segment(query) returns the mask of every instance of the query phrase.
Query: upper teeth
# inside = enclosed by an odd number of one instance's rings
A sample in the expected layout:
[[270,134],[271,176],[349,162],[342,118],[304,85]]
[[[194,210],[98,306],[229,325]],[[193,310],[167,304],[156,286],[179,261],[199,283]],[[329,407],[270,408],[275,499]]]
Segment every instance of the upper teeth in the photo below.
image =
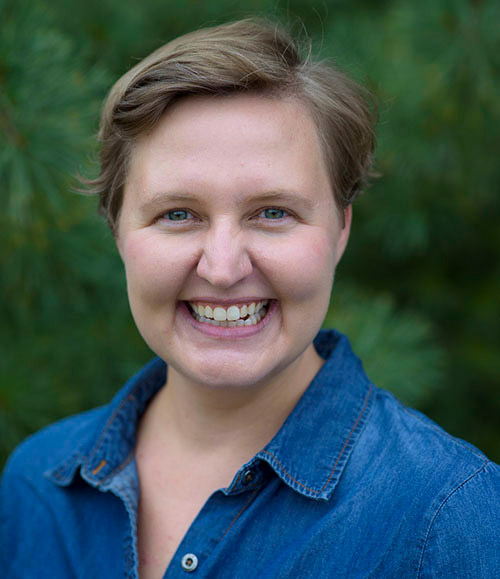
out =
[[252,316],[260,311],[268,303],[268,299],[257,303],[253,302],[242,306],[232,305],[226,307],[218,306],[212,307],[209,305],[204,306],[190,302],[189,303],[194,312],[200,316],[209,319],[213,319],[216,321],[236,321],[247,316]]

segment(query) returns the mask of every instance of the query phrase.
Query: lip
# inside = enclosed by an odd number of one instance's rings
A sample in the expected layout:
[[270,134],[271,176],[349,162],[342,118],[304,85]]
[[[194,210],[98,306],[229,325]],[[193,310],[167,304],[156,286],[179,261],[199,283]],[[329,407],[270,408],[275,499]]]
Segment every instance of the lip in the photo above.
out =
[[[187,302],[182,301],[178,303],[178,314],[188,323],[199,332],[205,335],[221,339],[235,339],[251,337],[263,331],[276,315],[279,309],[279,305],[277,300],[269,300],[269,307],[266,315],[261,321],[254,325],[250,326],[223,327],[199,322],[193,318],[188,308]],[[219,300],[215,303],[222,305],[225,303],[232,305],[239,303],[251,303],[244,298],[243,302],[237,301]],[[197,299],[196,303],[205,303],[203,299]],[[211,303],[208,299],[207,303]],[[252,298],[253,302],[256,299]]]

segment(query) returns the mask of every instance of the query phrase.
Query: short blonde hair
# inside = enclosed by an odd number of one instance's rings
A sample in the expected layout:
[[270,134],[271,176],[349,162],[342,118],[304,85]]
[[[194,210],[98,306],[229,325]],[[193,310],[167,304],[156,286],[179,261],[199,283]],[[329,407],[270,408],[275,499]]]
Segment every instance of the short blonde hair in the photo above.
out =
[[374,142],[374,119],[371,95],[329,63],[312,61],[309,49],[303,58],[298,46],[288,32],[281,27],[259,19],[246,19],[188,33],[169,42],[144,59],[118,80],[111,90],[103,106],[99,136],[101,144],[99,177],[86,182],[90,192],[100,196],[99,209],[116,235],[129,159],[136,139],[152,129],[173,102],[188,96],[201,94],[222,96],[242,92],[252,92],[279,98],[296,98],[307,106],[316,124],[337,206],[341,210],[347,207],[362,190],[371,171]]

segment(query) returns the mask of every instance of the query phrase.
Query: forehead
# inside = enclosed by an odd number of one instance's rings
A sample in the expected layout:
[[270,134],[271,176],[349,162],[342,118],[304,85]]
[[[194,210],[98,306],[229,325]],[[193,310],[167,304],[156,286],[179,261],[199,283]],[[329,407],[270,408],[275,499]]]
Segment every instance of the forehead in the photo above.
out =
[[235,194],[285,188],[303,191],[322,191],[326,188],[332,195],[316,126],[306,106],[296,100],[272,98],[259,95],[234,95],[222,97],[195,96],[183,99],[171,106],[154,129],[139,139],[132,152],[128,177],[125,189],[127,195],[155,196],[165,190],[180,192],[201,190]]

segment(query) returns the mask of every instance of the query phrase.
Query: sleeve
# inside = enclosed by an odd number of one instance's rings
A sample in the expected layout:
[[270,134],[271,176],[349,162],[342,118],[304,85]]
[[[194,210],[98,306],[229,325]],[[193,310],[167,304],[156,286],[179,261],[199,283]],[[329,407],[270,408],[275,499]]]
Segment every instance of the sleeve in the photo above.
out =
[[438,577],[460,579],[489,579],[500,578],[500,467],[493,463],[487,463],[481,469],[455,489],[441,504],[431,523],[426,537],[418,574],[418,579],[429,579]]

